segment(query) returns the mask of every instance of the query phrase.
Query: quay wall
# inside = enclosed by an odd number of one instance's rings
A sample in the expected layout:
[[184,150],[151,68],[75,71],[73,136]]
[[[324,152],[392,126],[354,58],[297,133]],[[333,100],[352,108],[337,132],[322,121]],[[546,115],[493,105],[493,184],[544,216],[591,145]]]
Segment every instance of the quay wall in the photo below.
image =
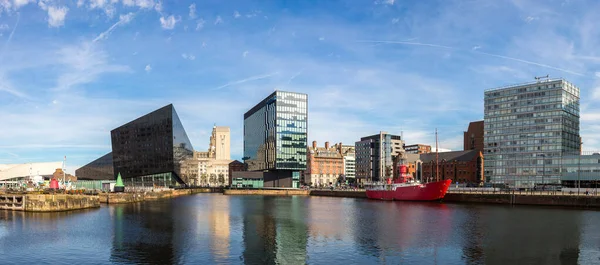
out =
[[289,196],[296,195],[307,196],[310,194],[310,190],[290,189],[225,189],[223,193],[225,195],[264,195],[285,196]]
[[0,209],[34,212],[47,212],[66,211],[100,207],[100,201],[99,196],[91,195],[80,195],[58,194],[5,194],[0,196]]
[[312,190],[310,193],[311,196],[321,196],[336,197],[357,198],[367,198],[366,193],[365,191],[341,191],[321,190]]
[[207,188],[196,188],[194,189],[180,189],[176,190],[156,191],[133,192],[119,193],[103,193],[99,194],[101,204],[102,203],[112,204],[127,203],[133,203],[137,202],[157,200],[176,197],[181,196],[202,193],[221,192],[221,189]]
[[443,200],[445,202],[474,203],[508,204],[511,205],[528,205],[551,206],[578,207],[600,208],[600,197],[594,196],[578,195],[536,195],[514,194],[488,194],[466,193],[447,193]]

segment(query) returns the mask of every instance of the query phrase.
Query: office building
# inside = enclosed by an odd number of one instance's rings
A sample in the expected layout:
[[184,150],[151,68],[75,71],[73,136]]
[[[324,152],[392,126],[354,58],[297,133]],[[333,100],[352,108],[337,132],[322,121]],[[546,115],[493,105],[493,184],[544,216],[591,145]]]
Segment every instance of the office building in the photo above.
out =
[[470,122],[467,131],[464,132],[463,150],[467,151],[468,150],[476,150],[482,152],[484,151],[484,121],[477,121],[475,122]]
[[600,153],[596,152],[585,152],[585,154],[574,154],[564,155],[562,159],[562,173],[561,182],[562,186],[572,188],[598,188],[600,185]]
[[485,178],[493,183],[505,183],[518,188],[531,188],[540,183],[560,183],[561,179],[561,156],[579,151],[579,88],[563,79],[553,79],[539,80],[529,83],[508,86],[485,91],[484,116],[484,155],[486,159],[485,166]]
[[356,161],[356,177],[362,180],[371,181],[383,181],[385,178],[393,176],[393,157],[404,152],[404,143],[400,136],[392,135],[382,131],[378,134],[361,138],[361,140],[355,143]]
[[307,112],[308,96],[305,94],[281,91],[275,91],[244,114],[244,162],[247,166],[247,171],[260,171],[264,173],[264,187],[300,187],[300,172],[306,170],[307,164],[307,147],[308,117]]
[[343,157],[344,169],[344,173],[343,173],[345,177],[347,182],[350,181],[354,182],[356,177],[356,167],[355,146],[353,145],[342,145],[340,142],[341,152],[341,153]]
[[431,151],[431,147],[430,145],[418,144],[414,144],[412,145],[406,145],[405,144],[404,149],[407,154],[417,154],[430,153]]

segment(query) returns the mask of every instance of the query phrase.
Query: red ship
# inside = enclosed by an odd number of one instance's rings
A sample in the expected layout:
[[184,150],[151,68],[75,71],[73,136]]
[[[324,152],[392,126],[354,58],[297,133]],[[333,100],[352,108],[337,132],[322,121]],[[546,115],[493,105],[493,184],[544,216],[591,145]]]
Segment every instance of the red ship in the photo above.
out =
[[[422,183],[414,179],[410,174],[407,174],[407,169],[406,165],[402,164],[399,167],[399,176],[393,184],[390,177],[387,179],[387,183],[370,183],[366,185],[366,194],[369,199],[387,200],[416,201],[433,201],[443,199],[451,183],[451,179]],[[437,129],[436,132],[436,180],[438,175],[437,164]]]
[[373,183],[366,185],[366,194],[369,199],[387,200],[416,201],[433,201],[443,199],[451,183],[450,179],[425,183],[420,183],[419,181],[415,181],[409,174],[406,174],[406,165],[400,165],[400,176],[393,184],[389,178],[387,183]]

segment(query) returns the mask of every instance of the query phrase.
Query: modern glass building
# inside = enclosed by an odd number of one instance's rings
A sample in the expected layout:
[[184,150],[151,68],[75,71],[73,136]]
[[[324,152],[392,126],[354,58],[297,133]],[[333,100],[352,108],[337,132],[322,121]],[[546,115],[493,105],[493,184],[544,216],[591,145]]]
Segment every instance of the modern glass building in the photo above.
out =
[[590,152],[587,154],[575,154],[563,156],[562,163],[562,186],[573,188],[579,187],[582,188],[598,188],[600,185],[600,153],[596,152]]
[[99,158],[76,170],[75,174],[78,180],[115,180],[114,173],[112,152]]
[[244,161],[247,165],[248,171],[257,171],[270,172],[265,174],[264,183],[265,187],[299,187],[300,171],[306,170],[307,160],[307,142],[308,120],[307,108],[308,94],[280,91],[275,91],[244,114]]
[[187,184],[189,176],[184,175],[181,169],[186,160],[193,158],[193,148],[172,103],[164,107],[145,115],[111,131],[112,150],[115,179],[120,172],[126,186],[130,183],[134,186],[155,186],[166,187]]
[[484,169],[485,179],[493,183],[506,183],[513,187],[522,188],[534,188],[536,183],[559,184],[561,180],[561,159],[563,155],[572,154],[580,149],[579,120],[579,88],[563,79],[547,79],[529,83],[515,85],[487,90],[484,94],[484,154],[485,160]]

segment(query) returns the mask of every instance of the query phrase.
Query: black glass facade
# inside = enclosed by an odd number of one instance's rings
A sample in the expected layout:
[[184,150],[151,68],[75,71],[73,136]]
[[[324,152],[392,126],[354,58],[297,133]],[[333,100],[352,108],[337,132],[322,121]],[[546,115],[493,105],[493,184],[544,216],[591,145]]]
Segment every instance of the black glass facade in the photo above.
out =
[[111,152],[99,158],[76,170],[75,174],[78,180],[114,180],[113,157]]
[[[309,97],[305,94],[281,91],[276,91],[263,100],[244,115],[244,159],[249,171],[281,171],[283,175],[294,177],[292,186],[296,186],[299,178],[299,171],[305,170],[307,162],[307,142],[308,120],[307,110]],[[283,171],[298,172],[298,174],[289,174]]]
[[174,108],[170,104],[111,131],[111,135],[114,172],[114,176],[120,173],[126,185],[141,186],[155,185],[160,186],[173,186],[186,183],[187,178],[181,169],[185,160],[193,158],[193,148]]

